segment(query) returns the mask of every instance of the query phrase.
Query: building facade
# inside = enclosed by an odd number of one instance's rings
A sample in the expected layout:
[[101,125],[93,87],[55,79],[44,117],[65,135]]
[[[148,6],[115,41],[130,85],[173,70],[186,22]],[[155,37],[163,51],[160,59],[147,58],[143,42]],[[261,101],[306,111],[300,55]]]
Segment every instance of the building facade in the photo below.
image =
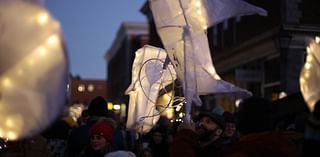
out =
[[83,110],[88,108],[88,106],[92,99],[93,99],[98,96],[101,96],[106,99],[107,95],[107,89],[106,91],[107,85],[107,81],[105,80],[93,79],[82,79],[79,77],[72,77],[71,75],[68,86],[69,100],[68,113],[73,119],[75,122],[81,115]]
[[115,104],[128,104],[129,97],[125,93],[126,89],[128,88],[131,83],[131,74],[132,66],[135,56],[135,51],[147,44],[148,44],[149,40],[148,31],[148,25],[143,22],[124,22],[121,26],[118,31],[115,39],[110,49],[106,52],[105,59],[108,64],[107,67],[108,89],[108,95],[107,100]]
[[210,45],[213,51],[213,57],[218,73],[227,80],[242,85],[251,91],[256,95],[260,95],[268,98],[277,97],[282,91],[289,95],[300,91],[299,84],[299,77],[301,69],[304,64],[305,56],[305,50],[309,39],[319,34],[320,28],[319,22],[314,18],[310,18],[311,14],[319,14],[319,11],[309,9],[320,2],[315,2],[297,0],[269,1],[262,1],[252,0],[248,2],[264,8],[268,11],[268,16],[264,17],[256,16],[247,16],[230,19],[214,27],[209,31]]
[[70,99],[69,103],[72,107],[72,105],[77,105],[87,107],[87,106],[91,101],[94,98],[98,96],[101,96],[105,98],[106,100],[107,96],[107,92],[106,87],[107,89],[107,84],[106,80],[89,79],[91,80],[86,79],[72,78],[70,81],[69,87]]

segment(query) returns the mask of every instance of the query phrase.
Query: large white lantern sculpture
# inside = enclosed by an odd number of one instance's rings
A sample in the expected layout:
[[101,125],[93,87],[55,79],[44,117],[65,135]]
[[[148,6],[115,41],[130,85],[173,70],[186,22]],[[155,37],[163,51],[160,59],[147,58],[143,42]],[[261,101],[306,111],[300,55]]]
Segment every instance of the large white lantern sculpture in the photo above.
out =
[[172,63],[173,63],[178,78],[182,84],[184,92],[184,96],[186,101],[185,110],[188,116],[191,111],[191,106],[192,102],[198,105],[202,104],[199,95],[206,95],[214,93],[228,93],[245,97],[251,96],[252,92],[240,88],[232,84],[221,79],[216,70],[213,64],[206,32],[207,28],[215,25],[231,17],[256,14],[266,16],[267,12],[263,9],[250,4],[241,0],[159,0],[151,0],[150,6],[155,23],[157,31]]

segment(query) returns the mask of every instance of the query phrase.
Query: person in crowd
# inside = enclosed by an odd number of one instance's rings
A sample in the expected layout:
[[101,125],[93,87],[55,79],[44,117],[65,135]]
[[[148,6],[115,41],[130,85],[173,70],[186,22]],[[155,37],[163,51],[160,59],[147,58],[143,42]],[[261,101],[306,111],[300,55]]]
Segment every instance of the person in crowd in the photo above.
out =
[[223,142],[223,143],[226,150],[228,148],[239,140],[240,136],[239,132],[238,132],[236,119],[234,115],[232,113],[225,111],[223,114],[224,119],[225,117],[226,122],[226,126],[224,132],[222,136]]
[[296,115],[291,124],[290,124],[284,129],[289,133],[291,133],[291,139],[298,147],[299,152],[303,151],[302,150],[304,139],[304,135],[305,129],[308,119],[310,113],[308,112],[303,112],[296,114]]
[[90,141],[89,145],[85,147],[83,151],[81,153],[80,157],[102,157],[108,153],[112,152],[113,150],[112,146],[113,136],[113,132],[115,128],[114,122],[110,119],[105,118],[101,118],[90,128],[89,133],[89,137]]
[[120,150],[129,150],[134,151],[135,149],[135,143],[134,145],[135,139],[135,134],[132,133],[131,130],[126,130],[124,122],[118,122],[117,128],[115,129],[114,138],[113,144],[114,142],[115,149]]
[[84,109],[83,111],[82,109],[81,115],[77,120],[77,122],[79,126],[84,125],[86,125],[89,118],[88,109]]
[[300,112],[302,113],[298,113],[295,117],[293,122],[289,125],[288,125],[286,129],[290,131],[295,131],[303,134],[305,130],[305,129],[309,116],[310,113],[306,112]]
[[56,121],[47,129],[42,133],[43,135],[47,140],[47,142],[49,153],[48,157],[64,157],[65,155],[66,150],[67,146],[67,141],[69,134],[70,129],[71,131],[71,126],[69,125],[67,121],[61,118]]
[[149,145],[148,146],[151,150],[152,157],[169,157],[169,142],[168,144],[166,133],[167,135],[167,131],[165,127],[166,126],[158,126],[154,128],[153,128],[150,133],[151,136],[150,137]]
[[46,138],[44,138],[41,134],[37,134],[27,138],[13,141],[7,141],[6,146],[5,148],[1,148],[0,151],[0,156],[3,157],[48,157],[49,153],[48,154],[48,150]]
[[318,101],[315,105],[314,111],[310,114],[308,118],[307,123],[304,134],[304,139],[301,153],[301,157],[319,157],[320,155],[319,151],[320,145],[320,101]]
[[87,112],[88,116],[85,124],[79,126],[79,127],[72,129],[69,135],[68,141],[67,152],[66,152],[68,157],[73,157],[78,156],[81,151],[83,150],[86,145],[88,145],[90,140],[88,136],[87,136],[92,125],[100,118],[113,118],[113,116],[111,112],[107,109],[107,107],[105,99],[101,96],[96,96],[98,97],[93,98],[89,104],[88,106],[88,110]]
[[240,104],[239,108],[238,117],[240,137],[239,141],[236,143],[229,149],[223,153],[224,157],[284,157],[297,157],[299,154],[298,148],[290,138],[290,135],[283,131],[276,131],[273,126],[273,122],[271,117],[272,113],[272,109],[271,102],[267,99],[260,97],[253,96],[243,100]]
[[191,120],[186,119],[182,122],[178,128],[178,131],[175,136],[173,140],[172,146],[170,152],[170,156],[174,157],[178,156],[191,157],[218,157],[221,155],[222,147],[223,146],[221,137],[223,133],[226,124],[225,120],[223,116],[215,113],[209,112],[201,112],[196,119],[196,124]]
[[141,153],[141,157],[153,157],[152,154],[152,150],[151,149],[147,147],[148,148],[144,148]]

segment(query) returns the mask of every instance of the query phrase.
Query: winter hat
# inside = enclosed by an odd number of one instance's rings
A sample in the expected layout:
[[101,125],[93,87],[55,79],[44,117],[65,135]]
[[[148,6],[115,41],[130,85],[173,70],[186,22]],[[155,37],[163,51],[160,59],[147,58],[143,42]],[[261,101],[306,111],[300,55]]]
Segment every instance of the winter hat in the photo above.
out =
[[271,101],[267,99],[262,97],[253,96],[248,98],[247,98],[242,101],[239,106],[238,117],[239,130],[241,134],[257,133],[260,132],[269,131],[273,129],[273,123],[271,118],[272,112],[272,110]]
[[113,132],[113,128],[112,124],[111,124],[107,121],[100,121],[96,122],[90,129],[89,134],[91,136],[96,135],[100,135],[104,137],[107,141],[112,142]]
[[118,151],[111,152],[105,155],[104,157],[136,157],[136,156],[133,152],[127,151],[120,151],[122,150]]
[[99,116],[99,117],[103,116],[107,116],[108,114],[108,112],[105,99],[101,96],[98,96],[91,100],[91,101],[88,107],[88,115],[91,116]]
[[212,120],[223,129],[225,128],[226,122],[223,116],[215,113],[209,112],[203,112],[199,114],[197,118],[199,120],[203,117],[207,116],[208,117]]

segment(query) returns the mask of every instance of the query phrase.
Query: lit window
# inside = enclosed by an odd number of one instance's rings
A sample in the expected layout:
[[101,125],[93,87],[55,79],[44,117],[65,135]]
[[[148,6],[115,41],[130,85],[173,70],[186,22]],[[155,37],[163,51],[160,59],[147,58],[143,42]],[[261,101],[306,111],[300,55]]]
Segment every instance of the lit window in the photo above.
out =
[[107,105],[108,110],[112,110],[113,108],[113,103],[112,102],[108,102]]
[[85,85],[84,84],[80,84],[78,87],[78,91],[80,92],[84,92],[85,90]]
[[90,92],[94,91],[94,85],[90,84],[88,86],[88,91]]
[[113,107],[114,110],[120,110],[120,108],[121,108],[119,104],[114,104]]

